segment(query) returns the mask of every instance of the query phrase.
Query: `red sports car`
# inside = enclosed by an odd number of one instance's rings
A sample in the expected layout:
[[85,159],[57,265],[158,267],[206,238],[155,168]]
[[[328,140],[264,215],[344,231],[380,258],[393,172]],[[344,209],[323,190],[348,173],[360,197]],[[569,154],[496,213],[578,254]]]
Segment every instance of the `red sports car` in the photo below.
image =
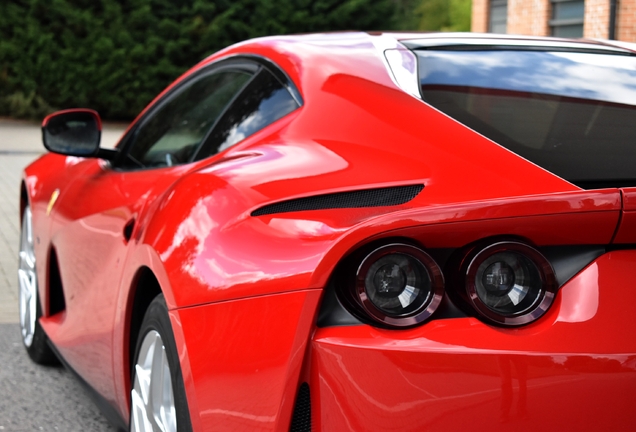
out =
[[81,108],[54,113],[43,121],[43,143],[50,152],[26,168],[21,186],[20,311],[23,342],[32,360],[43,363],[59,358],[92,388],[106,415],[123,431],[224,431],[636,430],[636,194],[636,45],[595,41],[456,34],[345,33],[262,38],[234,45],[202,61],[157,97],[132,124],[114,150],[99,148],[101,121],[96,112]]

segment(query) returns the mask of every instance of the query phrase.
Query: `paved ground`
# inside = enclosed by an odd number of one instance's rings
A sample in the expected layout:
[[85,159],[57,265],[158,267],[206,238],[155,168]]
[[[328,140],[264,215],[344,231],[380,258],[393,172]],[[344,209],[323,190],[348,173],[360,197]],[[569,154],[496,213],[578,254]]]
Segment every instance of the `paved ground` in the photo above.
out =
[[0,324],[0,396],[0,432],[9,431],[58,431],[63,432],[68,431],[115,432],[89,397],[86,391],[70,372],[60,366],[52,367],[38,366],[30,361],[23,347],[18,324]]
[[[33,364],[26,355],[19,334],[17,296],[17,263],[19,236],[19,186],[22,168],[45,152],[41,142],[41,131],[39,125],[34,123],[0,119],[0,413],[0,431],[113,431],[81,386],[68,371],[60,367],[42,367]],[[125,125],[106,125],[102,135],[102,141],[105,147],[112,147],[121,135]]]

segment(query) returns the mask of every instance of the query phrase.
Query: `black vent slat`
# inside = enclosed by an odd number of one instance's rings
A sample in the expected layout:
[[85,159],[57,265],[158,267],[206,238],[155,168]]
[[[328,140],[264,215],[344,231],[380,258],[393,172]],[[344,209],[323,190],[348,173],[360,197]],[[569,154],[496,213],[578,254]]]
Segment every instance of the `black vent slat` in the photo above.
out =
[[425,186],[421,184],[413,185],[379,188],[334,193],[294,199],[267,205],[256,210],[251,213],[252,216],[261,216],[270,214],[300,211],[329,209],[348,208],[356,208],[400,205],[410,201],[418,195]]
[[302,383],[299,389],[293,414],[290,428],[290,432],[311,432],[311,406],[309,385],[306,383]]

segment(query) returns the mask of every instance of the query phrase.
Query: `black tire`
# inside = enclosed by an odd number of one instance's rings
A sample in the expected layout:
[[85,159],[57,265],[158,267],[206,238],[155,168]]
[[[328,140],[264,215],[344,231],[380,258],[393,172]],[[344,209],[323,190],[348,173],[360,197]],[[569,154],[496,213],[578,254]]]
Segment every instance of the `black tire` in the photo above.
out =
[[32,361],[41,365],[60,365],[60,362],[56,355],[50,346],[48,337],[40,325],[39,319],[42,314],[38,295],[37,304],[37,315],[33,339],[30,347],[25,346],[27,352]]
[[[156,331],[160,335],[165,351],[170,371],[176,416],[177,432],[191,432],[192,428],[190,418],[182,373],[175,341],[167,308],[163,295],[161,293],[151,302],[144,316],[137,339],[132,369],[131,383],[131,400],[135,380],[135,366],[139,361],[140,350],[145,337],[148,334],[152,331]],[[133,407],[132,399],[131,402],[131,417],[129,420],[129,428],[132,429]]]
[[[30,344],[28,346],[23,336],[22,338],[23,344],[29,356],[33,362],[42,365],[59,365],[59,360],[49,345],[48,337],[41,326],[39,320],[42,314],[38,289],[37,272],[36,270],[35,280],[36,280],[35,298],[36,306],[36,314],[35,323],[33,329],[33,336]],[[21,231],[25,230],[25,224],[31,222],[26,220],[25,215],[30,210],[28,206],[24,209],[22,216],[23,223]],[[21,232],[21,250],[22,246],[23,232]],[[37,261],[33,264],[37,269]],[[20,291],[20,282],[18,282],[19,286]],[[18,296],[21,295],[19,290]],[[21,329],[21,337],[22,335],[22,327]]]

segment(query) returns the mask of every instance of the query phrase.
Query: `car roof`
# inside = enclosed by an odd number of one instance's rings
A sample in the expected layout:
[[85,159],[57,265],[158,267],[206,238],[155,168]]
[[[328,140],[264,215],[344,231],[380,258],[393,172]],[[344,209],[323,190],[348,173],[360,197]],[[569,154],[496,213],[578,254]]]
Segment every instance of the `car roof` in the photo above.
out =
[[636,50],[636,44],[615,41],[596,39],[572,39],[549,37],[503,34],[477,33],[429,33],[407,32],[396,33],[382,32],[368,32],[373,36],[383,36],[392,38],[411,49],[432,49],[446,47],[452,47],[456,49],[470,49],[470,47],[491,48],[550,49],[580,51],[601,51],[618,54],[634,54]]

